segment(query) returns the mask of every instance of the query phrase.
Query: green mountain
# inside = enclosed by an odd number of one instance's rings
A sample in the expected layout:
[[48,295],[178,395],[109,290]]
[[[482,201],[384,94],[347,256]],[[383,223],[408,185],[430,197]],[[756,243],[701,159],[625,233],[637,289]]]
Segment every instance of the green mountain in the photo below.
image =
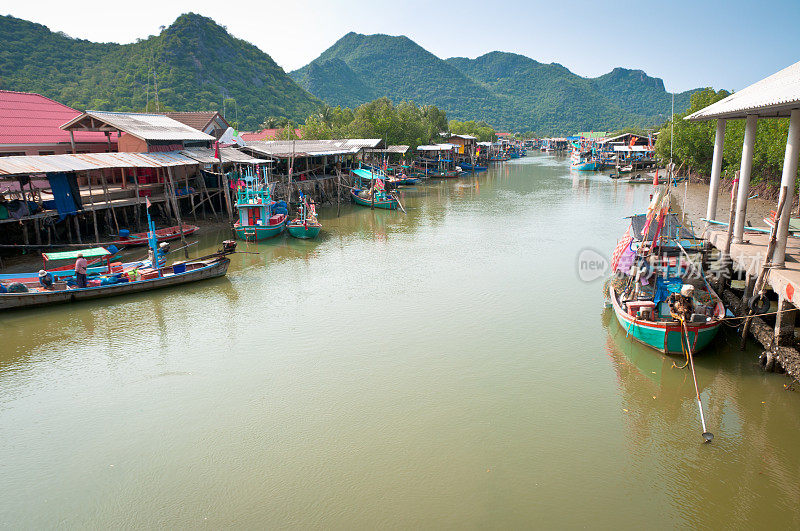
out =
[[0,47],[0,89],[37,92],[80,110],[88,109],[126,111],[156,110],[155,87],[157,82],[159,110],[223,110],[223,100],[233,98],[235,102],[227,101],[227,119],[243,129],[254,129],[268,116],[282,116],[302,120],[318,108],[321,102],[301,88],[266,54],[252,44],[232,36],[212,20],[195,14],[184,14],[158,35],[131,44],[97,43],[72,38],[62,33],[54,33],[44,26],[10,16],[0,16],[0,32],[3,41]]
[[[368,101],[376,96],[386,96],[396,101],[412,100],[420,104],[433,104],[448,111],[448,117],[458,119],[483,119],[500,129],[535,131],[544,134],[562,134],[585,130],[614,130],[629,126],[652,127],[664,122],[669,116],[671,98],[660,79],[649,77],[643,71],[618,68],[598,78],[586,78],[576,75],[560,64],[544,64],[522,55],[503,52],[491,52],[475,59],[457,57],[443,60],[426,51],[406,37],[349,33],[310,64],[289,74],[302,86],[331,105],[353,106]],[[337,70],[347,68],[348,75],[319,76],[311,73],[333,68],[328,63],[337,60]],[[675,108],[678,113],[688,107],[691,91],[676,95]]]
[[305,89],[334,106],[355,106],[385,95],[396,102],[405,100],[428,105],[434,105],[446,111],[450,119],[492,118],[492,112],[500,103],[498,99],[477,82],[467,77],[463,72],[427,51],[405,36],[364,35],[351,32],[347,34],[308,65],[289,74]]

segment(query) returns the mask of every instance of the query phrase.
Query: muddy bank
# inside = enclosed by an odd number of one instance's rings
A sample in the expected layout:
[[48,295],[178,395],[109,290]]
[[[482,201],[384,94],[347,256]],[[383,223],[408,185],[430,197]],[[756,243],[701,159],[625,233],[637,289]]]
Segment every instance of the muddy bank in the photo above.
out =
[[[707,227],[707,223],[701,221],[706,217],[709,189],[709,185],[701,182],[691,182],[689,183],[681,183],[677,186],[670,189],[672,197],[672,206],[675,211],[681,212],[685,206],[687,218],[698,230],[698,234]],[[777,199],[764,198],[756,191],[751,189],[750,198],[747,206],[746,225],[756,227],[767,227],[763,219],[769,216],[771,211],[777,209]],[[729,218],[731,199],[730,183],[728,181],[718,195],[716,220],[727,223]]]

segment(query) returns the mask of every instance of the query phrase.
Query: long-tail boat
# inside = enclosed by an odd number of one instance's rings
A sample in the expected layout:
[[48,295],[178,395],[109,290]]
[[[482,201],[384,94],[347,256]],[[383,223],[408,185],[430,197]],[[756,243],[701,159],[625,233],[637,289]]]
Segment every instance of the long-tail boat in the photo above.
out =
[[[110,243],[120,246],[143,246],[148,244],[148,233],[146,232],[129,234],[128,231],[121,230],[118,239]],[[156,231],[156,235],[159,242],[166,242],[175,240],[181,238],[181,226],[175,226],[163,228]],[[183,230],[183,235],[187,236],[192,234],[199,230],[198,226],[187,224],[182,224]]]
[[299,216],[287,223],[287,228],[290,235],[296,238],[303,239],[312,239],[317,237],[322,227],[317,218],[314,204],[309,202],[305,195],[300,192],[300,196],[301,202]]
[[[4,290],[0,295],[0,310],[27,308],[101,298],[132,293],[173,286],[221,276],[226,274],[230,262],[226,255],[235,252],[236,242],[230,240],[223,242],[223,247],[214,254],[191,260],[175,263],[167,267],[136,267],[126,271],[112,272],[99,278],[92,278],[84,288],[73,287],[72,283],[59,279],[49,288],[33,282],[16,284],[13,290]],[[151,263],[161,264],[162,253],[148,209],[149,240]]]
[[[611,267],[615,274],[606,284],[606,295],[618,321],[629,337],[665,354],[681,355],[690,351],[695,354],[710,344],[716,335],[726,313],[723,303],[706,279],[698,260],[694,260],[684,244],[696,239],[692,233],[677,223],[677,217],[669,212],[669,195],[665,186],[655,196],[649,208],[644,225],[632,223],[614,251]],[[697,251],[701,246],[696,244],[693,249]]]

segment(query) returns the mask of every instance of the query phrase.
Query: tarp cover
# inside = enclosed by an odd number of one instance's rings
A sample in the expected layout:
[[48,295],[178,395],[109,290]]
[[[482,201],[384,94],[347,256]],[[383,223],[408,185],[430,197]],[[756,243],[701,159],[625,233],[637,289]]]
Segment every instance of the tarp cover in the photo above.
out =
[[47,253],[42,253],[44,259],[49,261],[58,260],[77,259],[78,253],[82,254],[84,258],[94,258],[106,256],[111,254],[105,247],[98,247],[97,248],[93,248],[76,251],[55,252]]
[[[665,222],[662,233],[665,237],[674,238],[680,225],[680,234],[679,239],[683,240],[688,239],[695,239],[694,233],[680,224],[676,213],[670,213]],[[646,214],[639,214],[631,217],[631,222],[633,231],[633,235],[636,241],[642,241],[642,231],[646,223]],[[652,241],[658,225],[656,217],[650,225],[647,240]]]

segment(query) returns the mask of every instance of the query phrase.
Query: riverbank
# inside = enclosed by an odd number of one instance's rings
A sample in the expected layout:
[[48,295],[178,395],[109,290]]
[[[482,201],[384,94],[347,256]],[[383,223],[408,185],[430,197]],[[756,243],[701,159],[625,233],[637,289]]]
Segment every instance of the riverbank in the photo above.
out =
[[[699,234],[709,225],[701,220],[706,217],[709,191],[709,184],[694,182],[692,183],[682,183],[670,189],[672,197],[672,206],[675,211],[685,211],[688,221],[701,230],[695,230]],[[746,225],[756,227],[768,228],[763,219],[769,216],[771,211],[777,208],[776,201],[759,197],[748,200],[746,220]],[[727,223],[730,215],[731,194],[729,189],[719,191],[717,205],[716,220]],[[751,197],[757,193],[751,192]]]

